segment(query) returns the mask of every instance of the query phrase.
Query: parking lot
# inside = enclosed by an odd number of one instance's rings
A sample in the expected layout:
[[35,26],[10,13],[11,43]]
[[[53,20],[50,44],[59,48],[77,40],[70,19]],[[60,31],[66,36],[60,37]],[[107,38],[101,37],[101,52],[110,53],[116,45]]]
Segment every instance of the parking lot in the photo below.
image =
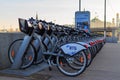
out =
[[9,80],[7,79],[12,80],[120,80],[120,60],[119,62],[120,58],[120,44],[118,43],[106,43],[100,52],[97,54],[92,63],[90,66],[91,67],[88,67],[84,73],[76,77],[69,77],[65,76],[58,71],[56,67],[53,68],[52,71],[49,71],[48,68],[42,71],[28,77],[20,76],[16,75],[0,74],[0,80]]

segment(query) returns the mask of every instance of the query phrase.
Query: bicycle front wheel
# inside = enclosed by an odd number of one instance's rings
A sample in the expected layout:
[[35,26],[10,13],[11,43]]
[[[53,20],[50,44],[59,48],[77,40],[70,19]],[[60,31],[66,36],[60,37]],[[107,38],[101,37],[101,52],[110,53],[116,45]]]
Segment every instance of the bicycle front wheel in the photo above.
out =
[[[22,61],[21,67],[19,67],[23,69],[28,67],[33,63],[35,56],[35,52],[33,47],[32,44],[29,44],[29,45],[23,56]],[[17,54],[18,50],[20,47],[23,41],[23,39],[20,39],[13,41],[9,47],[8,52],[8,57],[11,63],[13,64],[14,62],[15,57]]]
[[59,52],[56,61],[57,59],[56,63],[57,61],[57,66],[60,71],[64,74],[68,76],[72,76],[70,77],[75,76],[77,76],[81,74],[83,71],[84,73],[84,71],[86,68],[87,62],[87,58],[84,52],[85,51],[81,51],[76,54],[73,56],[66,55],[63,53],[64,52],[60,50]]

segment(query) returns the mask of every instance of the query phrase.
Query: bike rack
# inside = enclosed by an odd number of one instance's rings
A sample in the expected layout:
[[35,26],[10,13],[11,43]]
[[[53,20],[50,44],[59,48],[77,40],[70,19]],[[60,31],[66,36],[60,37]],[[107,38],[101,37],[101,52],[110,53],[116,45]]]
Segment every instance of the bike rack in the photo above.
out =
[[[49,67],[49,64],[47,62],[43,62],[39,64],[36,65],[34,64],[29,67],[25,69],[20,69],[21,64],[22,62],[22,58],[24,54],[25,50],[26,52],[27,46],[29,43],[32,37],[30,36],[25,36],[23,41],[20,47],[14,60],[14,63],[10,66],[12,67],[2,70],[0,70],[0,73],[5,74],[11,74],[25,76],[30,76],[30,75],[38,72],[44,69]],[[50,54],[50,51],[49,53],[45,52],[47,53],[45,54]],[[76,35],[76,33],[73,34]],[[74,32],[73,30],[72,32]],[[83,33],[82,31],[81,33]]]
[[11,67],[13,69],[19,69],[22,62],[21,59],[22,61],[22,56],[23,56],[25,51],[27,48],[26,44],[27,46],[29,44],[29,40],[32,38],[29,36],[25,36],[25,37],[22,44],[21,45],[19,49],[15,58],[15,60]]
[[2,70],[0,70],[0,73],[7,74],[21,75],[24,76],[30,76],[30,75],[40,71],[48,67],[50,66],[45,62],[43,62],[41,63],[36,65],[32,65],[28,68],[24,69],[20,69],[21,61],[22,57],[24,53],[23,53],[25,50],[27,44],[29,44],[28,41],[28,39],[29,41],[31,37],[27,36],[24,38],[24,41],[22,45],[21,45],[19,50],[18,51],[18,52],[15,58],[15,62],[10,66],[12,67]]

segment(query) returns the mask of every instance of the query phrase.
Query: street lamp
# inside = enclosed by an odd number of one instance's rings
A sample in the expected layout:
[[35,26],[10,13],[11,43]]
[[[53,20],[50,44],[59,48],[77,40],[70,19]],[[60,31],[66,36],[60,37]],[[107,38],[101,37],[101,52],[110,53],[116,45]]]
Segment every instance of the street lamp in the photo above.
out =
[[104,38],[106,38],[106,0],[105,0],[104,5]]
[[81,11],[81,0],[79,0],[79,11]]

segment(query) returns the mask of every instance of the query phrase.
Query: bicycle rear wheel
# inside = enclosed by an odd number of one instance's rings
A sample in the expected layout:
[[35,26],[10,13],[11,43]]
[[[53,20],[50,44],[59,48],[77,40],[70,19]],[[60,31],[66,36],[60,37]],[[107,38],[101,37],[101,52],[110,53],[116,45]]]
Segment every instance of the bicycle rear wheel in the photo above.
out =
[[85,53],[87,57],[87,67],[91,64],[92,60],[92,54],[90,50],[90,48],[86,49]]
[[35,50],[36,55],[35,56],[34,64],[39,64],[44,61],[43,57],[44,59],[43,52],[45,51],[45,47],[43,46],[42,42],[39,41],[39,39],[35,39],[31,41],[31,43],[33,46]]
[[57,57],[56,62],[57,62],[57,66],[60,71],[61,72],[66,75],[68,76],[72,76],[70,77],[80,75],[83,71],[84,73],[84,71],[86,68],[87,62],[87,58],[84,52],[85,51],[81,51],[76,54],[73,56],[66,55],[63,53],[64,52],[60,50]]
[[[23,55],[21,67],[19,67],[23,69],[28,67],[33,63],[35,56],[35,52],[33,47],[32,44],[30,44],[27,49],[24,55]],[[13,41],[9,47],[8,52],[8,57],[11,63],[13,64],[14,62],[14,60],[19,48],[20,48],[21,42],[22,44],[23,39],[18,39],[14,41]]]

